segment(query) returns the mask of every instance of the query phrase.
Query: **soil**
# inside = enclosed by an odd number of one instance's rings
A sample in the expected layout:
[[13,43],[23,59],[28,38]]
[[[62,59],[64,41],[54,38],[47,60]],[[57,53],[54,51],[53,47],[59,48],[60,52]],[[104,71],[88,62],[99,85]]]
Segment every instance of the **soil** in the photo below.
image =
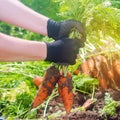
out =
[[[115,115],[111,117],[110,115],[104,116],[100,116],[99,111],[101,107],[101,110],[104,106],[104,100],[105,92],[106,92],[110,93],[111,97],[116,101],[120,101],[120,92],[112,89],[108,89],[107,91],[103,91],[99,89],[95,91],[95,95],[94,97],[98,100],[93,104],[85,111],[80,111],[72,112],[68,115],[62,115],[59,117],[50,119],[51,120],[120,120],[120,105],[117,107]],[[64,107],[61,101],[61,98],[58,96],[56,97],[50,101],[48,106],[46,115],[46,120],[49,120],[47,117],[48,116],[54,113],[57,113],[59,111],[65,111]],[[90,96],[82,93],[76,92],[74,95],[74,100],[73,109],[79,107],[83,105],[86,100],[90,98]],[[44,108],[43,110],[42,108],[37,111],[37,118],[42,118],[44,110]]]

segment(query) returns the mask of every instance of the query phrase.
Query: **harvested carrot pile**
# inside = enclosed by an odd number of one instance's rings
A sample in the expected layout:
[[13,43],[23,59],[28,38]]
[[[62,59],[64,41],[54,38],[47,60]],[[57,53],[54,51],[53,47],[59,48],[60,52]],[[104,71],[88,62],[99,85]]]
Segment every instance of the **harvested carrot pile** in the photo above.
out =
[[34,99],[32,104],[32,108],[35,108],[45,101],[49,95],[50,96],[52,92],[55,87],[55,86],[58,82],[58,92],[61,98],[65,108],[67,114],[69,114],[72,108],[73,102],[72,84],[72,75],[69,73],[68,73],[65,75],[62,70],[62,72],[60,72],[60,70],[54,66],[52,66],[48,68],[45,73],[43,77],[42,79],[42,77],[38,77],[38,76],[33,79],[34,84],[38,87],[39,87],[38,93],[37,94]]
[[80,65],[79,66],[77,70],[73,72],[75,73],[73,74],[83,73],[87,75],[98,79],[99,81],[99,85],[101,88],[101,89],[105,90],[111,88],[116,90],[120,90],[120,78],[119,80],[120,76],[120,60],[118,56],[117,55],[110,58],[109,58],[104,55],[99,55],[89,58]]

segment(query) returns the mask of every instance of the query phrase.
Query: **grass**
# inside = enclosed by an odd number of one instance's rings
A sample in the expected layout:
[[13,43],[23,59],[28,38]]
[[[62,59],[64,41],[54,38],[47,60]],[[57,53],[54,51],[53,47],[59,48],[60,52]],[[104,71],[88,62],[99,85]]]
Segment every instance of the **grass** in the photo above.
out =
[[[10,119],[11,118],[13,117],[18,118],[23,118],[26,113],[30,108],[31,103],[33,99],[36,94],[37,89],[35,85],[33,84],[33,80],[32,82],[34,76],[42,76],[45,70],[49,65],[50,67],[50,63],[44,62],[40,61],[42,62],[7,62],[9,63],[5,62],[0,63],[0,100],[0,112],[2,112],[3,116]],[[32,116],[33,118],[36,116]]]

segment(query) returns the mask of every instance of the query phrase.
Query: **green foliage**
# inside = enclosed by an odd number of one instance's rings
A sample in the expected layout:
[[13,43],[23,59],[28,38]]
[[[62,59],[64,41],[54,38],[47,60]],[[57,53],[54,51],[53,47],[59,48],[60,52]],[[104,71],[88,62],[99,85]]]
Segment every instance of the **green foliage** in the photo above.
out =
[[[50,63],[44,62],[40,61],[42,62],[6,62],[0,63],[0,101],[0,112],[2,112],[3,116],[10,119],[24,118],[24,116],[28,117],[26,114],[30,109],[31,104],[33,99],[37,92],[36,86],[32,83],[34,82],[32,81],[34,76],[42,76],[49,65],[50,67]],[[34,118],[36,117],[36,111],[34,111],[34,114],[32,113],[31,117]]]
[[74,89],[78,91],[82,91],[86,93],[89,92],[87,93],[92,93],[93,91],[93,87],[97,87],[98,85],[98,80],[94,78],[91,78],[83,74],[78,74],[78,75],[73,77],[73,83]]
[[21,2],[22,2],[26,5],[39,13],[40,13],[50,18],[57,20],[61,19],[63,17],[57,16],[56,12],[57,14],[59,10],[59,3],[55,2],[52,1],[54,0],[43,0],[45,1],[41,0],[36,0],[38,1],[32,0],[21,0]]
[[26,109],[31,107],[32,99],[33,101],[33,95],[32,97],[31,93],[30,93],[25,92],[21,94],[17,94],[16,99],[16,103],[18,107],[19,105],[19,109],[23,109],[24,108],[25,109],[26,107]]
[[[58,14],[65,17],[63,18],[70,19],[75,19],[84,23],[86,30],[87,39],[86,46],[84,49],[85,50],[89,53],[91,44],[96,47],[94,48],[96,49],[100,49],[102,45],[108,48],[109,48],[109,44],[112,43],[119,44],[120,42],[120,34],[119,36],[120,30],[120,9],[118,9],[112,6],[111,2],[108,0],[70,0],[59,0],[60,4],[60,14]],[[113,46],[114,49],[117,46]],[[107,47],[106,45],[107,43]],[[119,52],[119,49],[118,50]]]
[[6,23],[0,21],[0,32],[5,32],[3,33],[9,34],[11,30],[12,25],[11,27],[11,25],[7,25]]
[[110,0],[113,7],[120,9],[120,1],[118,0]]
[[118,105],[118,102],[112,99],[112,98],[109,93],[105,93],[105,105],[102,110],[101,108],[99,111],[100,116],[101,115],[106,115],[104,116],[108,115],[112,116],[116,113],[116,109]]

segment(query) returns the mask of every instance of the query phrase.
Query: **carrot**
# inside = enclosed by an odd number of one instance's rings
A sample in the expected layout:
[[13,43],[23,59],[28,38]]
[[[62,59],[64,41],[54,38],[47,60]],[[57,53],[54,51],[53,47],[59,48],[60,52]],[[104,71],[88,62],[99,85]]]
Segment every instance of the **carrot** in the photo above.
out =
[[104,79],[100,74],[98,77],[99,82],[99,86],[104,90],[108,89],[107,88],[107,84],[106,79]]
[[113,69],[115,77],[115,79],[114,79],[117,86],[120,88],[120,61],[119,60],[115,60],[114,62],[113,60]]
[[89,76],[90,75],[90,71],[87,61],[85,61],[80,65],[80,69],[83,74],[84,72],[84,74]]
[[81,72],[77,69],[73,72],[75,76],[76,75],[77,75]]
[[92,77],[97,78],[98,74],[97,68],[96,70],[95,68],[92,72]]
[[101,66],[102,56],[100,55],[96,56],[94,56],[93,59],[95,63],[95,68],[98,74],[101,70],[99,69],[101,69],[100,64]]
[[41,104],[52,92],[60,76],[59,71],[58,69],[53,66],[51,66],[51,67],[47,69],[43,77],[43,81],[40,88],[39,89],[37,94],[34,99],[32,104],[32,108],[34,108]]
[[37,76],[33,78],[33,83],[38,87],[42,84],[43,80],[43,78],[39,76]]
[[120,76],[120,61],[117,60],[113,62],[113,66],[116,73]]
[[114,75],[112,70],[108,70],[107,73],[107,74],[110,80],[111,78],[113,80],[114,79]]
[[112,69],[111,69],[107,71],[107,74],[109,82],[109,84],[108,82],[109,88],[116,89],[117,87],[116,83],[115,82],[115,76]]
[[[109,62],[105,56],[103,55],[101,55],[102,60],[101,58],[100,71],[101,69],[100,74],[102,74],[101,77],[102,75],[101,82],[101,88],[102,86],[104,90],[110,88],[112,84],[111,82],[112,72],[110,68],[110,66]],[[103,80],[104,83],[102,83]],[[110,77],[110,75],[111,75],[111,76]]]
[[94,102],[94,100],[93,99],[89,99],[86,101],[85,102],[82,106],[83,109],[87,110]]
[[58,82],[58,91],[60,96],[61,96],[65,109],[67,114],[69,114],[72,108],[73,103],[73,99],[72,86],[72,77],[70,73],[69,74],[68,72],[66,77],[62,75],[61,76]]
[[90,71],[90,76],[93,76],[93,74],[94,76],[93,71],[95,71],[95,64],[93,58],[88,58],[90,59],[87,59],[88,66]]

